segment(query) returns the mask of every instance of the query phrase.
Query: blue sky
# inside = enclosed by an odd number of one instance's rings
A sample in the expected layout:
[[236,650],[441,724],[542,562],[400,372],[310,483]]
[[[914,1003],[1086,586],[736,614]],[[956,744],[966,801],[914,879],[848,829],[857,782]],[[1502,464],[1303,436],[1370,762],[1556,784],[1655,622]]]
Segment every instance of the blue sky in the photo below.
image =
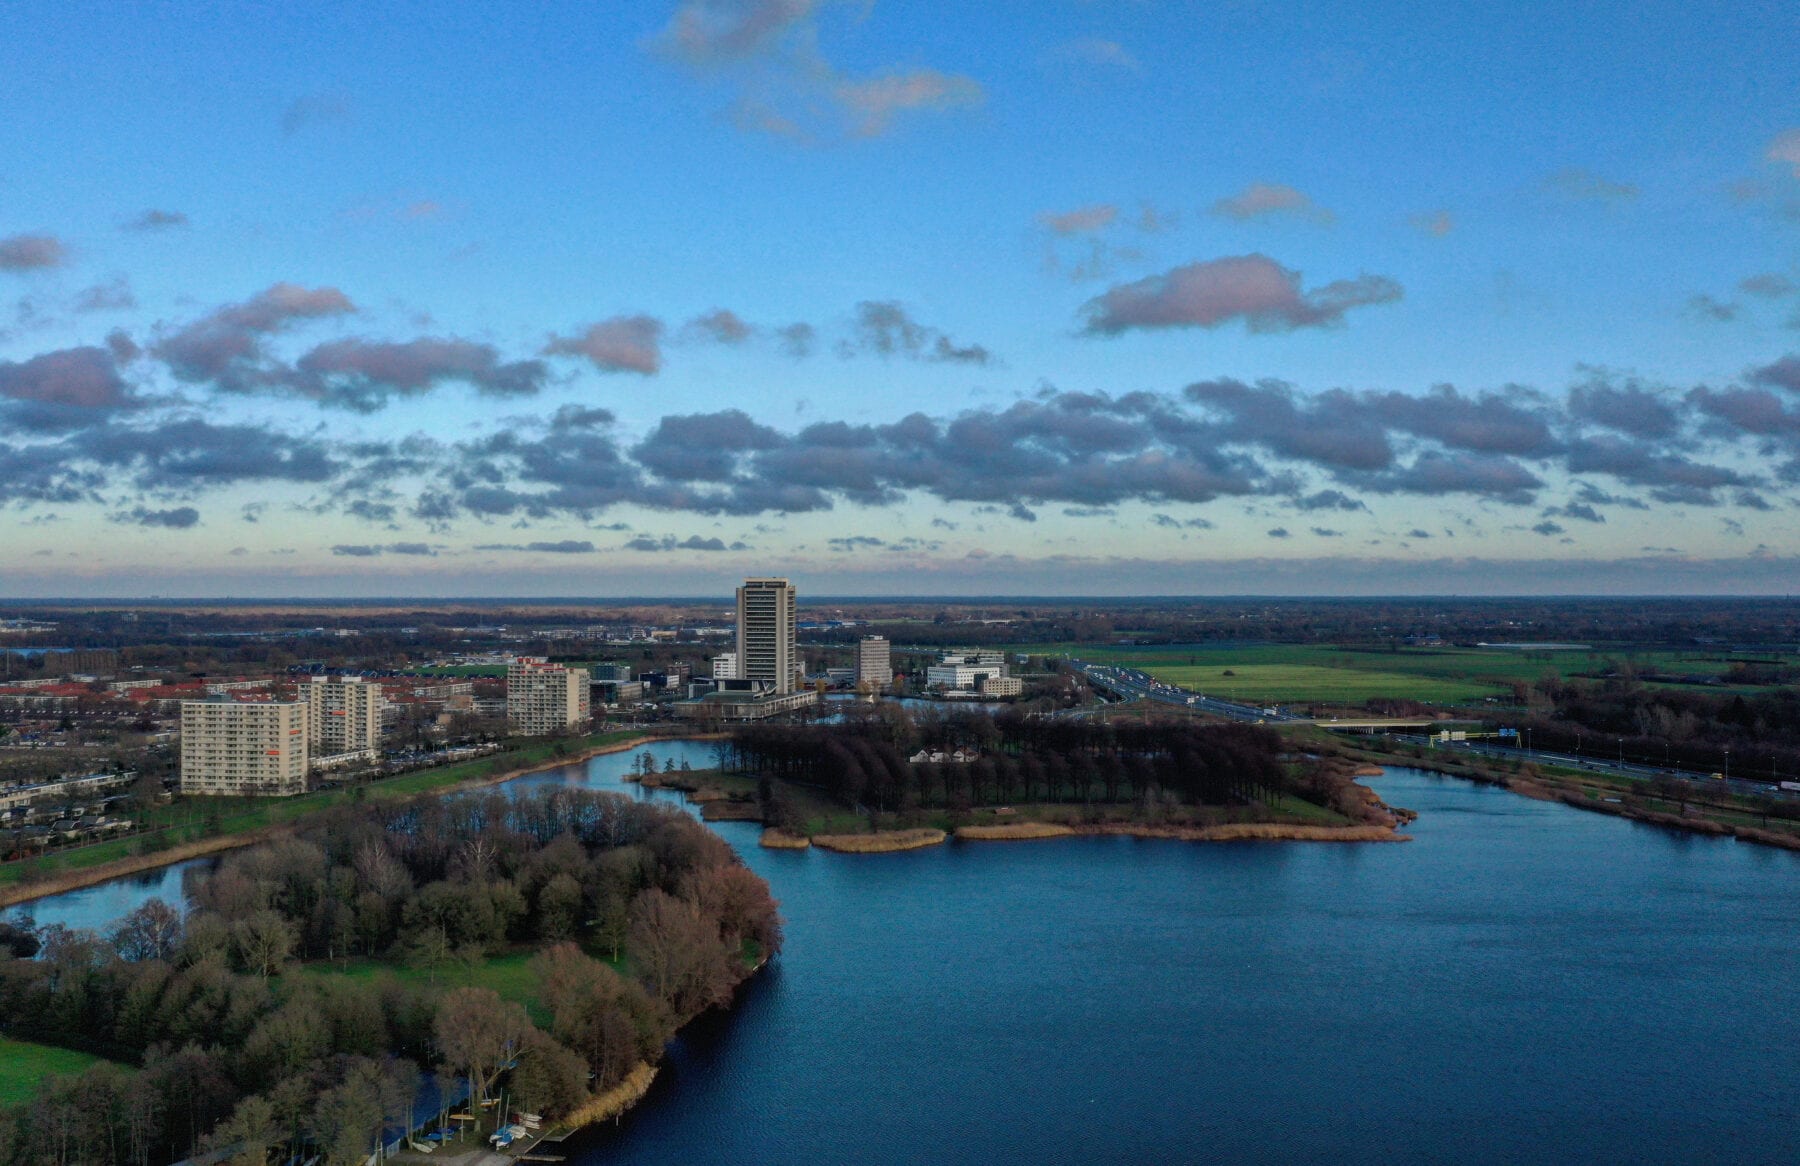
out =
[[0,23],[0,591],[22,595],[715,594],[740,574],[784,570],[818,593],[1014,593],[1790,591],[1800,555],[1800,20],[1787,5],[1179,5],[1129,0],[969,6],[793,0],[685,0],[632,6],[544,5],[507,15],[448,6],[10,4]]

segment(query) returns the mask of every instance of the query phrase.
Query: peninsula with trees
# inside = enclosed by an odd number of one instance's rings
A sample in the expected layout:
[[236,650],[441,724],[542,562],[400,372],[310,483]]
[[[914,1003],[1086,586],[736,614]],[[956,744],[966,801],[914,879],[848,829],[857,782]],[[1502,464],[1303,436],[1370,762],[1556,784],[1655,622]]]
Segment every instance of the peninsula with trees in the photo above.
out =
[[[681,811],[603,792],[560,790],[342,806],[305,823],[290,837],[233,853],[190,881],[188,913],[152,899],[103,935],[44,927],[36,958],[0,958],[0,1024],[14,1057],[85,1055],[88,1067],[73,1075],[48,1076],[20,1103],[0,1111],[0,1163],[113,1162],[150,1166],[212,1148],[230,1163],[362,1163],[379,1142],[416,1135],[455,1110],[464,1140],[481,1139],[519,1111],[574,1125],[606,1116],[640,1096],[669,1036],[692,1016],[730,1001],[739,984],[780,948],[780,923],[767,886],[713,833]],[[481,1104],[504,1084],[506,1106]]]

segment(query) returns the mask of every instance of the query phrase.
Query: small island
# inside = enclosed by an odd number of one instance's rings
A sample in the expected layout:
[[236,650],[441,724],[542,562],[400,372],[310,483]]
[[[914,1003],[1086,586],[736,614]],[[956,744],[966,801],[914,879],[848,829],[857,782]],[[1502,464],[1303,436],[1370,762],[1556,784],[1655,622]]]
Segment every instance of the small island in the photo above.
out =
[[680,785],[735,790],[734,797],[759,807],[769,848],[797,848],[807,844],[840,852],[867,853],[913,849],[953,838],[970,841],[1043,839],[1080,834],[1122,834],[1207,841],[1274,839],[1325,841],[1403,841],[1394,828],[1411,815],[1387,806],[1357,780],[1356,766],[1334,754],[1297,752],[1292,741],[1267,726],[1173,717],[1114,720],[1036,717],[1020,710],[958,709],[915,717],[900,705],[853,706],[840,724],[746,726],[714,744],[721,772],[687,780]]
[[0,957],[0,1025],[9,1062],[40,1060],[47,1076],[0,1114],[0,1163],[175,1161],[209,1149],[229,1163],[361,1163],[377,1144],[526,1140],[613,1115],[643,1094],[670,1035],[693,1016],[730,1001],[738,986],[780,948],[780,924],[768,888],[719,837],[681,811],[604,793],[560,789],[512,797],[500,794],[339,807],[278,840],[235,852],[189,883],[189,913],[152,899],[104,935],[45,927],[38,959]]

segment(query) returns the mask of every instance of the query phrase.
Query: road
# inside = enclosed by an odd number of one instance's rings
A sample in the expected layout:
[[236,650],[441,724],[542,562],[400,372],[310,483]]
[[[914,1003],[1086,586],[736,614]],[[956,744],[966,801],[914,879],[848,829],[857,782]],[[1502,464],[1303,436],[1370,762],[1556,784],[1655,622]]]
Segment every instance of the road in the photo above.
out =
[[[1389,733],[1393,739],[1432,748],[1452,750],[1644,780],[1668,777],[1700,782],[1746,796],[1800,797],[1800,792],[1783,790],[1774,783],[1733,778],[1728,780],[1713,779],[1710,774],[1641,764],[1629,761],[1615,761],[1474,741],[1440,742],[1426,735]],[[1259,707],[1211,697],[1156,680],[1140,670],[1069,659],[1068,666],[1083,675],[1090,685],[1130,700],[1149,700],[1242,721],[1269,723],[1311,722],[1331,725],[1269,707]]]

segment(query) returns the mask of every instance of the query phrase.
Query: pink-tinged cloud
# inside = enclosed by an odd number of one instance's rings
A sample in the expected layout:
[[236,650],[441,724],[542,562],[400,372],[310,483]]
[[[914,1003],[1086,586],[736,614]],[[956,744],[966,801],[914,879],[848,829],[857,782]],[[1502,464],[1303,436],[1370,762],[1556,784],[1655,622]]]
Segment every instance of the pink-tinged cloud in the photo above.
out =
[[423,337],[404,342],[381,342],[352,338],[320,344],[297,361],[296,386],[322,402],[367,411],[382,407],[390,394],[411,395],[423,393],[445,382],[460,381],[490,395],[528,395],[540,390],[548,374],[542,362],[534,360],[503,363],[492,346],[454,338]]
[[1329,224],[1334,218],[1332,212],[1318,205],[1306,194],[1286,184],[1254,183],[1235,195],[1215,202],[1211,209],[1213,214],[1241,221],[1273,215],[1289,215]]
[[1110,289],[1084,306],[1087,334],[1114,335],[1130,330],[1181,327],[1214,327],[1240,318],[1252,332],[1270,332],[1340,324],[1349,309],[1400,300],[1404,289],[1395,281],[1383,276],[1363,275],[1353,280],[1340,280],[1309,291],[1302,288],[1301,273],[1284,267],[1263,254],[1252,254],[1197,262]]
[[1140,62],[1118,42],[1099,38],[1084,38],[1054,47],[1044,58],[1045,63],[1092,68],[1117,69],[1135,73],[1141,70]]
[[731,345],[740,344],[749,339],[753,332],[752,327],[734,312],[727,309],[718,308],[694,318],[687,323],[682,330],[688,337]]
[[125,385],[118,373],[113,354],[103,347],[85,346],[43,353],[21,363],[0,361],[0,397],[93,409],[119,408],[132,404]]
[[810,17],[815,6],[814,0],[684,0],[656,42],[665,51],[695,66],[718,66],[744,61],[764,54],[776,48],[785,35]]
[[1045,212],[1038,214],[1038,222],[1053,234],[1064,236],[1088,233],[1100,230],[1112,224],[1118,217],[1118,206],[1111,204],[1096,204],[1061,213]]
[[59,239],[48,235],[22,235],[0,239],[0,271],[32,271],[60,266],[66,257],[66,247]]
[[1446,237],[1454,228],[1454,220],[1449,212],[1442,210],[1433,212],[1416,214],[1410,217],[1408,221],[1411,226],[1425,234],[1438,238]]
[[1747,378],[1753,382],[1782,388],[1791,391],[1800,392],[1800,355],[1789,354],[1769,365],[1753,370]]
[[937,110],[978,105],[985,99],[980,84],[965,76],[946,74],[930,68],[910,72],[884,75],[862,80],[842,80],[833,87],[832,97],[855,117],[857,136],[878,136],[888,128],[895,114],[915,110]]
[[605,372],[636,372],[647,376],[659,372],[661,363],[660,343],[664,328],[661,322],[647,315],[616,317],[593,324],[584,332],[575,336],[553,336],[544,350],[545,355],[581,356],[586,358],[599,370]]
[[145,211],[123,225],[124,230],[142,232],[158,231],[187,226],[190,218],[184,213],[177,211],[167,211],[153,208]]
[[156,352],[180,379],[191,381],[217,380],[222,388],[241,389],[254,388],[260,379],[255,369],[262,355],[261,337],[282,331],[294,322],[355,313],[358,309],[344,293],[333,287],[308,288],[292,283],[277,283],[241,304],[227,306],[173,334],[156,346]]
[[1766,160],[1789,166],[1796,178],[1800,178],[1800,126],[1778,133],[1768,145],[1765,155]]

